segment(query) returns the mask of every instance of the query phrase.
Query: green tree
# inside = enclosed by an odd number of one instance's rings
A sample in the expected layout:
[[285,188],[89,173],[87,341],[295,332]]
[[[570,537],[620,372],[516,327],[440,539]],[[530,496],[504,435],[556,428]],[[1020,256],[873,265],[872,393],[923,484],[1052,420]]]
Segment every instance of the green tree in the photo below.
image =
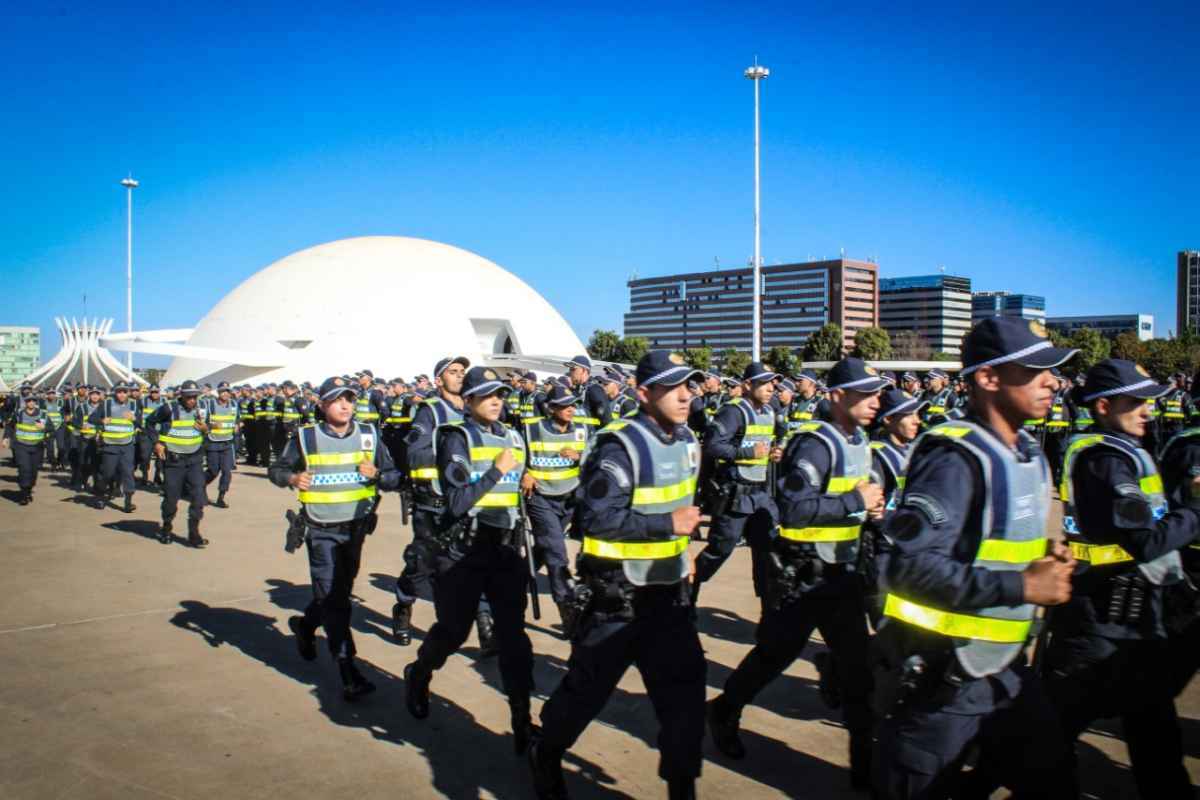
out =
[[1144,349],[1141,363],[1152,375],[1156,380],[1165,381],[1175,372],[1188,370],[1191,365],[1190,353],[1175,340],[1155,339],[1143,343]]
[[803,348],[803,360],[807,362],[812,361],[839,361],[843,355],[843,335],[841,327],[833,323],[828,323],[808,337]]
[[891,338],[893,358],[901,360],[915,360],[919,361],[930,360],[932,353],[932,349],[927,340],[916,330],[910,329],[896,332]]
[[793,375],[797,368],[797,360],[792,350],[787,347],[778,345],[771,348],[765,355],[764,361],[773,371],[785,375]]
[[730,376],[740,378],[745,369],[749,364],[751,360],[750,354],[739,351],[734,348],[728,348],[721,353],[721,367],[723,372]]
[[1097,331],[1086,327],[1078,330],[1072,335],[1067,346],[1078,349],[1079,353],[1064,366],[1064,371],[1069,375],[1074,375],[1088,370],[1092,366],[1108,357],[1111,351],[1112,343]]
[[606,361],[612,361],[619,360],[616,355],[621,344],[621,336],[610,330],[597,329],[593,333],[588,343],[587,348],[588,353],[591,358]]
[[930,355],[930,360],[941,362],[949,362],[958,361],[959,357],[953,355],[942,351],[935,351]]
[[621,339],[616,351],[616,356],[615,360],[625,363],[636,365],[641,359],[650,349],[649,341],[644,337],[640,337],[634,336]]
[[1130,361],[1141,364],[1144,359],[1146,349],[1143,342],[1139,340],[1136,333],[1131,331],[1127,331],[1118,335],[1113,342],[1111,350],[1111,357]]
[[860,329],[856,332],[854,337],[855,347],[853,352],[855,356],[867,360],[886,360],[892,358],[893,352],[891,340],[887,331],[879,327],[871,326]]
[[682,356],[687,364],[692,368],[707,371],[711,369],[712,359],[712,348],[708,346],[684,349]]

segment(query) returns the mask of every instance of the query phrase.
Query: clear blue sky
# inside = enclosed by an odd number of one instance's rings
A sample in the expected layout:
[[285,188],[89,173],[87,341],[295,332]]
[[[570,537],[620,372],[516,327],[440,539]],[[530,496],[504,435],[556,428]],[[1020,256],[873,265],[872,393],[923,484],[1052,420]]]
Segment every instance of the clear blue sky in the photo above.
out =
[[[1174,326],[1174,255],[1181,248],[1200,248],[1200,5],[1191,0],[1150,9],[1121,4],[1046,10],[1041,3],[930,6],[915,16],[871,5],[774,3],[599,4],[592,12],[561,4],[289,4],[222,11],[178,10],[170,3],[36,11],[10,6],[0,33],[0,131],[7,181],[0,223],[0,323],[41,325],[47,356],[58,347],[52,316],[82,313],[124,318],[124,191],[116,182],[130,170],[142,183],[135,196],[135,328],[191,326],[236,283],[280,257],[310,245],[360,234],[398,234],[431,238],[473,250],[519,274],[560,309],[584,340],[595,327],[620,328],[628,277],[746,263],[752,252],[752,89],[740,73],[756,56],[773,71],[764,88],[763,247],[766,264],[837,254],[877,258],[884,277],[946,271],[971,277],[975,288],[1045,293],[1050,314],[1151,311],[1161,336]],[[397,344],[407,335],[402,298],[396,298]]]

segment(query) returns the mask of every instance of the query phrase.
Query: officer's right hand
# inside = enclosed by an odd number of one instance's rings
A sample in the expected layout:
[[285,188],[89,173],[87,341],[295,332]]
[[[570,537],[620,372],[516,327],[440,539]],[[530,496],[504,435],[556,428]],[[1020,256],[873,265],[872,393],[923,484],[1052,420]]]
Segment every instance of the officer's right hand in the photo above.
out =
[[164,459],[166,451],[165,445],[159,443],[154,446],[154,451],[156,458],[160,459]]
[[872,482],[863,481],[856,486],[856,491],[860,494],[865,508],[869,515],[880,514],[884,507],[883,489],[877,484]]
[[757,459],[767,458],[770,452],[770,445],[765,442],[758,442],[754,444],[754,458]]
[[1046,556],[1032,562],[1022,573],[1025,602],[1046,606],[1062,604],[1071,598],[1071,576],[1074,570],[1074,560],[1065,561],[1053,556]]
[[312,481],[312,474],[306,471],[298,473],[294,473],[289,480],[289,484],[298,490],[302,491],[306,491],[311,487]]
[[696,529],[699,526],[701,514],[699,507],[695,506],[682,507],[671,512],[672,525],[674,535],[679,536],[690,536]]
[[506,474],[514,469],[518,463],[511,448],[505,448],[495,458],[493,464],[498,471],[502,474]]

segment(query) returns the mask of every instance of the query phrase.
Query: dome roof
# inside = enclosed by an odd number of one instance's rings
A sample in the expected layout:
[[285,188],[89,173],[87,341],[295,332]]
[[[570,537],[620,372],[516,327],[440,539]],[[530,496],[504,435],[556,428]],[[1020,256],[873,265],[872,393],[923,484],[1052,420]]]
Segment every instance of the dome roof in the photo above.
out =
[[416,238],[377,236],[346,239],[312,247],[285,257],[251,276],[218,302],[194,329],[186,344],[255,354],[242,364],[179,357],[173,361],[165,379],[168,384],[188,379],[243,381],[322,380],[328,376],[368,368],[381,378],[431,373],[437,360],[448,355],[465,355],[475,364],[494,353],[575,355],[585,348],[560,314],[532,288],[510,272],[473,253],[449,245]]

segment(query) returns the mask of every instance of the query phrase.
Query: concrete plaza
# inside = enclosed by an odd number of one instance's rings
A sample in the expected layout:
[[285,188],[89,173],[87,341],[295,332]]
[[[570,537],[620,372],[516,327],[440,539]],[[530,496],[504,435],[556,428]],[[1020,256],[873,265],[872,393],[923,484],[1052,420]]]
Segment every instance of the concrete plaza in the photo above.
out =
[[[316,796],[366,798],[531,798],[526,763],[514,757],[495,659],[479,661],[474,637],[434,678],[435,701],[430,719],[417,723],[404,710],[401,673],[433,617],[429,603],[417,606],[415,645],[403,649],[390,641],[391,588],[409,532],[401,527],[397,498],[385,499],[379,529],[368,541],[356,590],[354,629],[365,674],[379,686],[377,693],[354,705],[342,702],[337,674],[321,637],[318,661],[301,661],[285,621],[310,599],[305,556],[283,552],[284,510],[295,505],[294,496],[267,483],[263,469],[238,467],[228,510],[207,508],[203,529],[212,544],[202,552],[156,541],[159,495],[139,491],[134,515],[92,508],[62,485],[63,476],[42,474],[32,507],[18,507],[14,471],[0,466],[0,561],[11,581],[0,602],[0,798],[180,798]],[[811,661],[815,645],[743,715],[747,760],[730,763],[706,739],[702,798],[865,797],[848,791],[845,730],[816,694]],[[655,719],[636,670],[630,671],[603,712],[567,758],[568,786],[573,798],[652,798],[666,795],[656,774]],[[753,642],[757,603],[750,588],[748,551],[740,548],[702,599],[699,621],[709,661],[709,694],[715,694]],[[1117,722],[1087,733],[1080,748],[1085,788],[1096,798],[1135,797]],[[543,594],[543,620],[528,623],[536,655],[535,714],[562,676],[569,648],[557,635],[558,612]],[[1193,685],[1180,704],[1189,771],[1200,777],[1200,694]]]

